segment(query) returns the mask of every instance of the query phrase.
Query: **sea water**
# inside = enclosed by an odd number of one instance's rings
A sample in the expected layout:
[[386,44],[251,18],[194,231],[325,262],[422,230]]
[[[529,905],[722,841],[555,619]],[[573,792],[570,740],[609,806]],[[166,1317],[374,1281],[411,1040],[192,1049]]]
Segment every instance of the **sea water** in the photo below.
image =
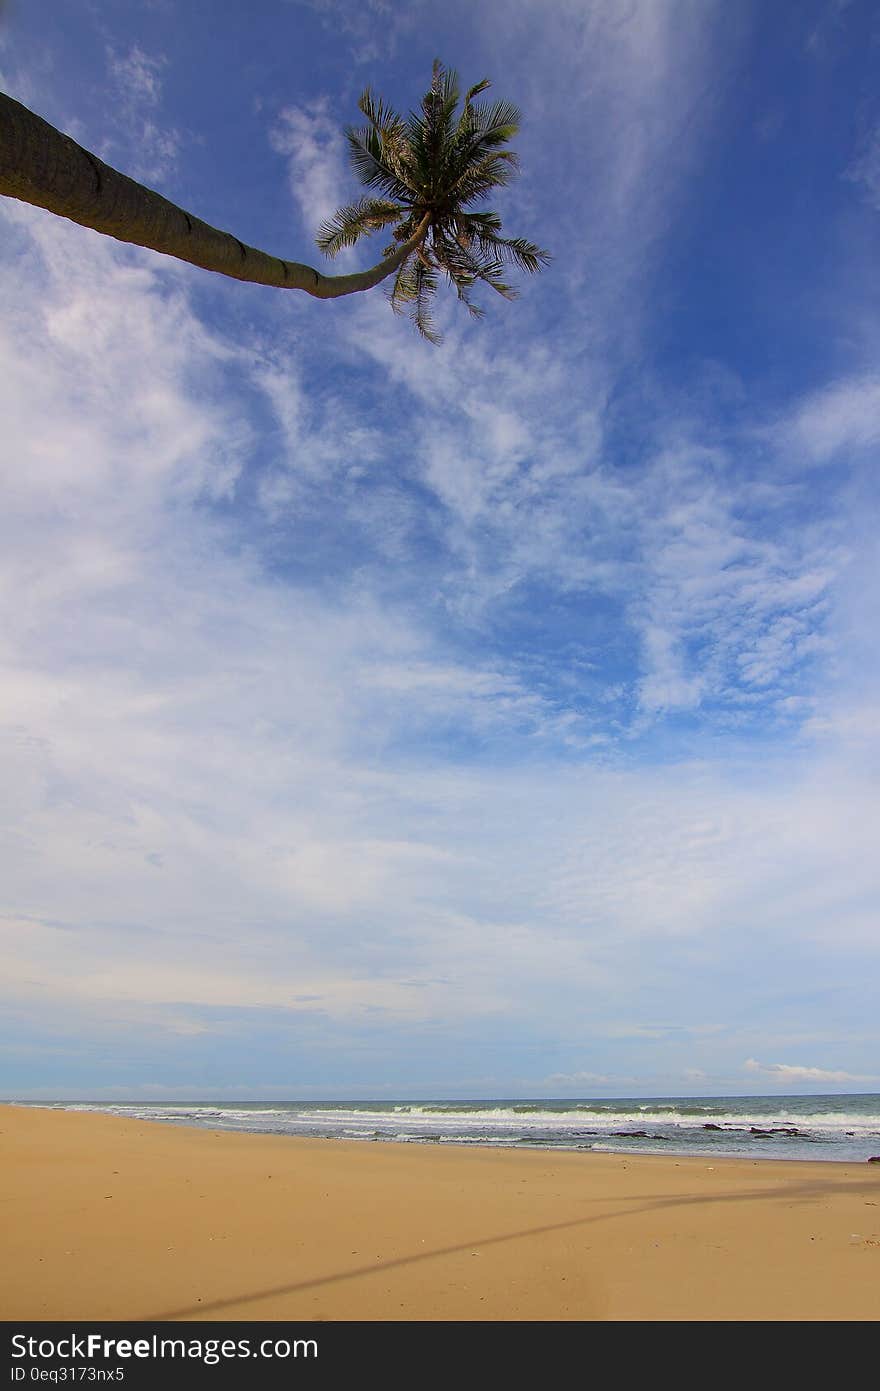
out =
[[222,1130],[360,1140],[538,1149],[861,1162],[880,1153],[880,1094],[840,1095],[611,1099],[419,1101],[411,1100],[304,1102],[279,1105],[50,1102],[60,1109],[104,1112],[120,1116]]

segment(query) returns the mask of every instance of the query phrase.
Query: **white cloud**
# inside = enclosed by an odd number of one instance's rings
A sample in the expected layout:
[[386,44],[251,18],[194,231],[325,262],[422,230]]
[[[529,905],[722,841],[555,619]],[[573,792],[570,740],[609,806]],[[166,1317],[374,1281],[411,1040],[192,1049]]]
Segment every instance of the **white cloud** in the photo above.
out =
[[[550,25],[544,0],[510,0],[502,25],[493,6],[479,8],[489,51],[499,55],[493,75],[501,88],[505,50],[529,51],[531,82],[514,94],[525,115],[520,145],[527,167],[537,166],[556,190],[552,210],[541,205],[527,186],[517,185],[510,202],[531,213],[540,226],[540,243],[560,252],[555,269],[579,307],[579,346],[603,339],[605,348],[625,352],[636,348],[644,326],[644,292],[651,279],[655,250],[674,222],[713,130],[730,60],[741,40],[742,20],[728,7],[709,2],[696,7],[683,0],[635,0],[624,6],[601,0],[557,0]],[[567,129],[568,139],[548,142],[542,131]],[[572,257],[561,250],[575,245],[580,253]]]
[[444,508],[437,522],[449,555],[442,588],[447,602],[465,621],[479,625],[501,606],[527,602],[529,584],[549,585],[559,594],[582,595],[585,638],[597,594],[619,610],[618,634],[638,637],[642,651],[635,693],[645,719],[722,700],[740,717],[751,700],[790,716],[802,669],[825,656],[828,595],[848,557],[826,515],[820,528],[800,518],[801,488],[784,470],[776,482],[756,482],[744,454],[753,446],[749,437],[709,449],[699,442],[699,424],[660,420],[640,459],[622,470],[616,462],[612,417],[603,380],[539,342],[518,352],[496,349],[489,358],[482,339],[451,331],[449,344],[438,352],[405,342],[382,320],[382,305],[365,304],[352,310],[348,332],[417,406],[409,471]]
[[322,17],[325,27],[337,41],[341,33],[348,41],[348,54],[357,65],[385,63],[397,53],[400,42],[419,22],[425,7],[425,0],[409,0],[405,6],[396,5],[393,0],[362,0],[352,8],[345,0],[303,0],[307,5]]
[[[9,465],[3,570],[8,667],[4,687],[4,801],[16,831],[4,880],[11,899],[27,906],[29,927],[10,925],[10,982],[49,981],[48,992],[95,1002],[279,1005],[308,993],[328,1012],[374,1008],[403,1014],[492,1010],[497,954],[514,942],[520,962],[541,962],[542,934],[489,909],[476,921],[446,905],[448,875],[476,871],[471,852],[432,837],[431,817],[413,809],[438,793],[406,774],[377,775],[365,750],[384,747],[418,692],[417,722],[445,718],[481,726],[541,720],[540,702],[504,674],[438,665],[424,636],[362,595],[324,601],[267,583],[247,559],[235,559],[201,505],[233,491],[252,439],[233,411],[225,369],[270,392],[278,384],[265,362],[220,344],[192,317],[174,270],[22,209],[11,220],[26,252],[6,284],[8,351],[3,382]],[[366,916],[376,924],[353,955],[336,944]],[[454,985],[429,986],[439,961],[452,972]]]
[[818,21],[813,22],[813,16],[808,16],[810,26],[804,41],[804,50],[821,62],[833,53],[837,42],[845,31],[846,13],[853,0],[829,0],[829,4],[820,8]]
[[745,1070],[760,1073],[786,1083],[815,1082],[841,1083],[846,1082],[870,1082],[877,1079],[871,1077],[853,1074],[840,1070],[825,1069],[809,1066],[782,1064],[763,1064],[754,1059],[748,1059],[743,1065]]
[[836,458],[872,448],[880,441],[880,380],[871,375],[835,382],[821,389],[802,402],[782,427],[781,440],[798,453],[802,460],[814,463],[825,463]]
[[136,43],[125,53],[118,53],[108,49],[108,69],[113,80],[131,101],[158,104],[161,94],[161,73],[167,65],[167,59],[163,56],[156,57],[147,54]]
[[107,67],[111,81],[116,89],[114,112],[121,136],[106,138],[100,153],[109,162],[122,158],[125,173],[151,186],[160,185],[174,172],[183,142],[182,133],[162,120],[162,74],[168,64],[166,56],[148,54],[136,42],[126,52],[117,52],[112,47],[107,50]]
[[639,495],[638,540],[642,558],[639,588],[629,601],[633,620],[643,634],[645,671],[640,684],[640,700],[646,711],[693,707],[708,698],[740,704],[755,696],[772,705],[790,696],[799,665],[822,654],[829,592],[846,557],[827,524],[821,529],[799,518],[800,489],[781,482],[760,501],[750,470],[741,468],[740,445],[707,451],[683,439],[663,449],[632,485]]
[[848,167],[844,174],[845,179],[861,186],[865,200],[880,211],[880,126],[870,134],[859,154]]
[[615,1084],[624,1084],[632,1082],[636,1079],[615,1077],[608,1074],[598,1073],[586,1070],[567,1073],[554,1073],[541,1080],[537,1085],[536,1090],[542,1091],[547,1088],[560,1087],[567,1089],[596,1086],[605,1087]]
[[270,133],[270,143],[277,153],[287,156],[291,192],[298,207],[304,228],[313,237],[319,225],[333,214],[340,205],[351,201],[345,163],[345,144],[338,115],[330,112],[326,98],[302,107],[293,105],[281,109]]

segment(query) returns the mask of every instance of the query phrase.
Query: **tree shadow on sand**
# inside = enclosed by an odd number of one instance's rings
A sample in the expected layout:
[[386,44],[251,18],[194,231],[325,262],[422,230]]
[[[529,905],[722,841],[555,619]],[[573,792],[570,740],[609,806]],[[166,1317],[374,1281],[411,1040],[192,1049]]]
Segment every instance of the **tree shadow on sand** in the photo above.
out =
[[839,1193],[854,1195],[867,1192],[878,1194],[880,1187],[873,1176],[863,1180],[800,1183],[789,1188],[762,1188],[729,1194],[683,1195],[664,1197],[653,1195],[636,1195],[634,1206],[632,1196],[620,1199],[584,1197],[584,1202],[623,1203],[628,1205],[614,1212],[597,1214],[563,1222],[541,1225],[486,1237],[475,1237],[465,1242],[355,1267],[332,1274],[239,1294],[182,1308],[144,1315],[144,1320],[160,1322],[189,1319],[246,1304],[320,1288],[351,1280],[385,1273],[395,1268],[410,1266],[467,1251],[607,1222],[620,1218],[670,1209],[711,1203],[724,1204],[753,1201],[805,1202]]

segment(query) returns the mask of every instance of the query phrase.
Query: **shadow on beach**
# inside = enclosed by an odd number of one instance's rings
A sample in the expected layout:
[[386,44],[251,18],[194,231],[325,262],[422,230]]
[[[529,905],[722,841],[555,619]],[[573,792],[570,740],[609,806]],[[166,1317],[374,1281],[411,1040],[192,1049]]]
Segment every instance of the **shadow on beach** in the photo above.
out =
[[142,1315],[145,1321],[169,1321],[190,1319],[241,1305],[303,1292],[383,1273],[392,1269],[410,1266],[473,1250],[613,1221],[620,1218],[677,1208],[710,1204],[727,1204],[760,1201],[807,1202],[834,1194],[880,1193],[880,1185],[873,1176],[862,1180],[807,1182],[784,1188],[759,1188],[727,1194],[661,1196],[638,1195],[634,1198],[585,1197],[584,1202],[616,1203],[619,1210],[551,1224],[541,1225],[487,1237],[475,1237],[468,1241],[356,1267],[333,1274],[252,1291],[190,1306]]

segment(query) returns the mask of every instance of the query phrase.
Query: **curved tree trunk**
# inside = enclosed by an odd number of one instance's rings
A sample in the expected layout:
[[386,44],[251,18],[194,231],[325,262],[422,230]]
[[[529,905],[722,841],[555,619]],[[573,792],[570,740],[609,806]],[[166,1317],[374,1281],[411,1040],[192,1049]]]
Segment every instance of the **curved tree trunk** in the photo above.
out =
[[151,190],[113,169],[27,108],[0,91],[0,193],[30,203],[117,239],[144,247],[242,281],[304,291],[320,299],[331,299],[371,288],[393,273],[425,237],[429,219],[425,218],[412,237],[386,259],[369,269],[348,275],[326,276],[309,266],[271,256],[199,220]]

